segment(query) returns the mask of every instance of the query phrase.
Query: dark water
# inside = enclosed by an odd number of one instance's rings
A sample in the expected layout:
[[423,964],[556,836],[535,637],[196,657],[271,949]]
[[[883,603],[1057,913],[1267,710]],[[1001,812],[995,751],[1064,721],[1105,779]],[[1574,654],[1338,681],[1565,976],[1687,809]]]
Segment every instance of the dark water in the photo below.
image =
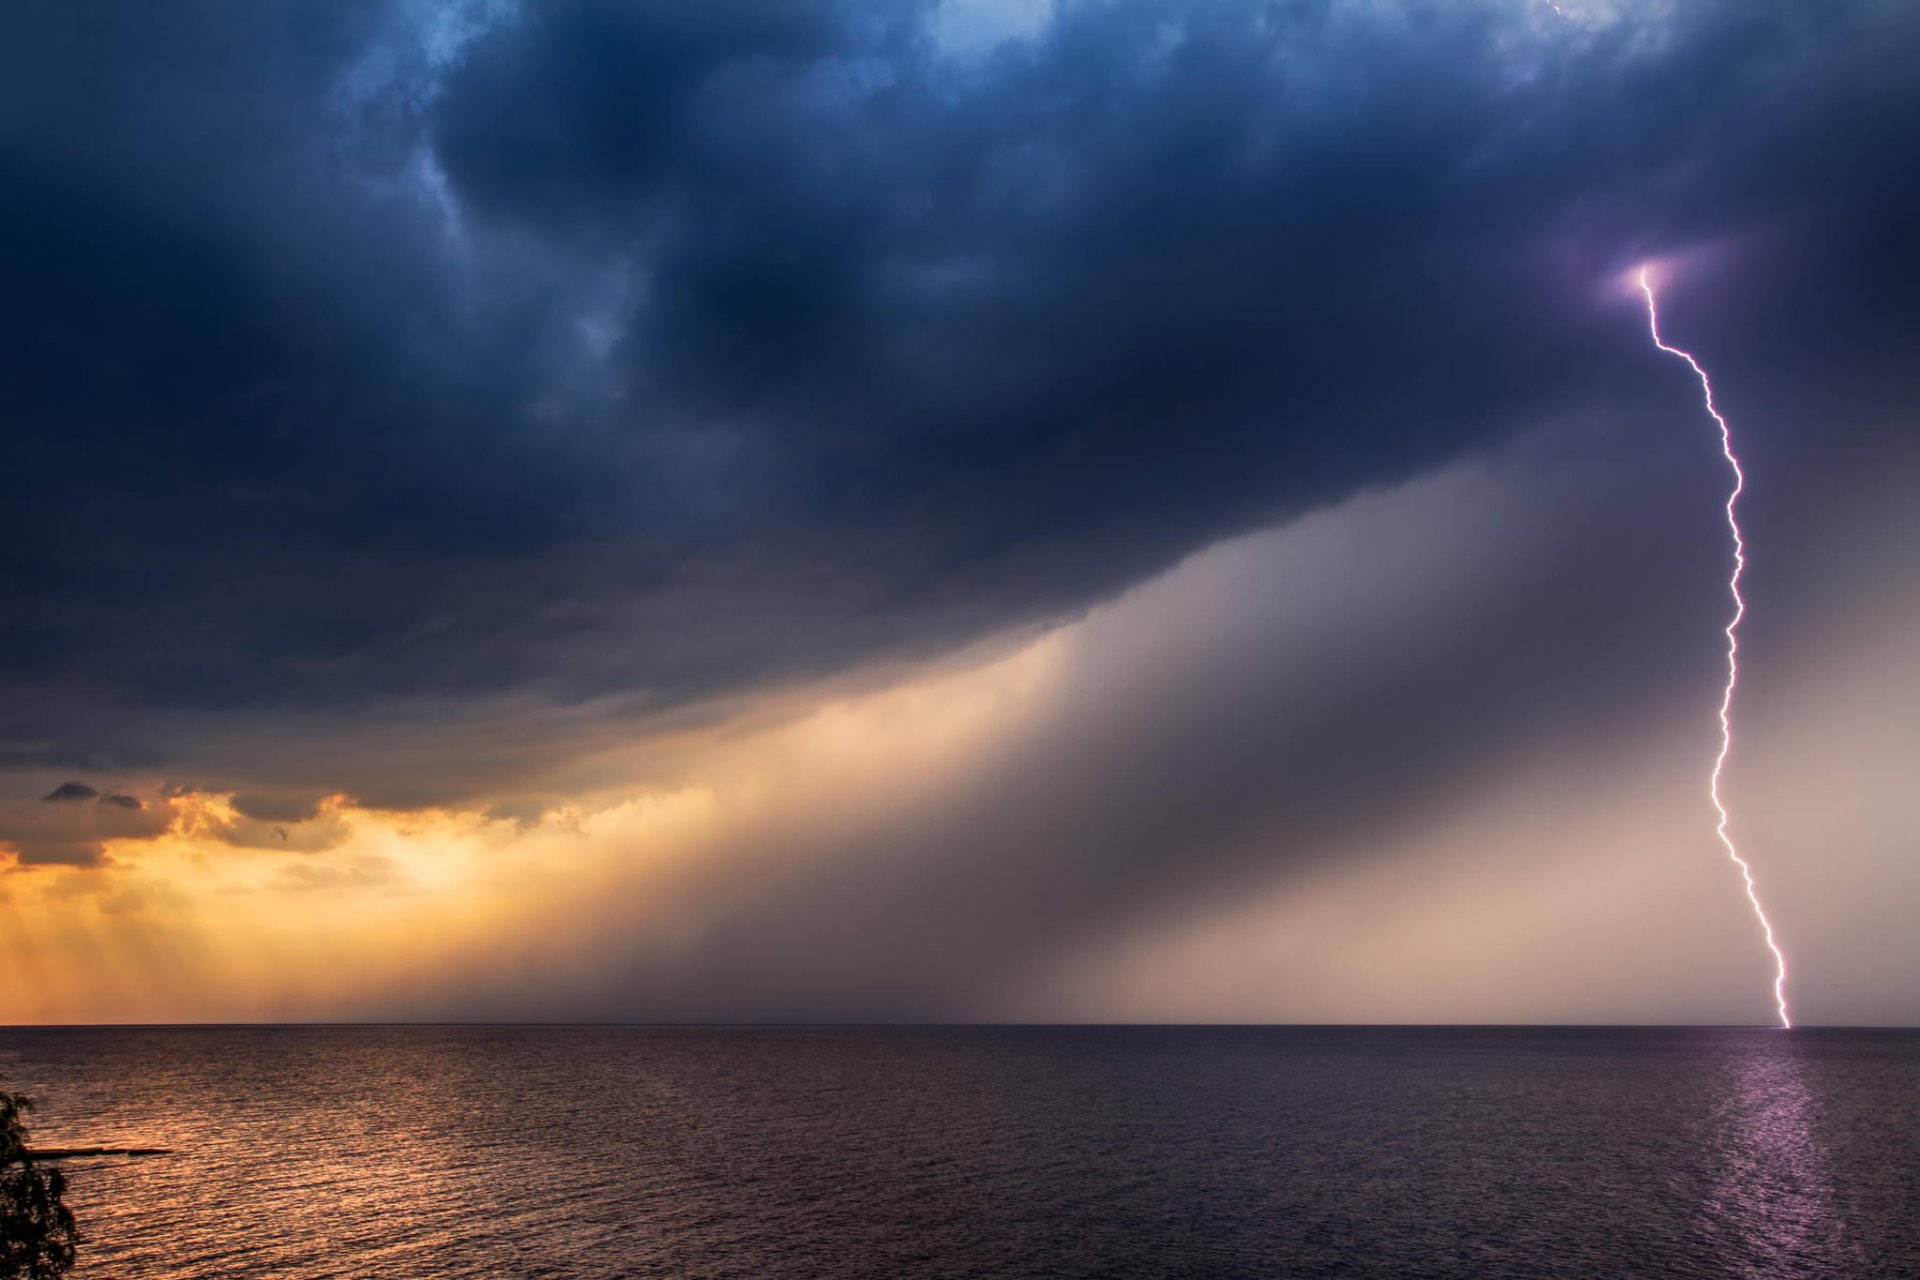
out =
[[39,1144],[165,1144],[176,1155],[71,1162],[72,1200],[89,1238],[80,1275],[95,1277],[566,1277],[1253,1276],[1286,1277],[1920,1277],[1920,1032],[1641,1030],[298,1028],[0,1031],[0,1074],[40,1097]]

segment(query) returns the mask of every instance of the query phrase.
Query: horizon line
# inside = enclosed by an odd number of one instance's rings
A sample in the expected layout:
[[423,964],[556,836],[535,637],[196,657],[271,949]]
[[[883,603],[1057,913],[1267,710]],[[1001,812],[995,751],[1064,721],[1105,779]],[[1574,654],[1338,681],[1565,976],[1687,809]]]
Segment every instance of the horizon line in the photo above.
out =
[[974,1029],[1305,1030],[1749,1030],[1786,1032],[1807,1030],[1880,1031],[1920,1031],[1920,1024],[1797,1023],[1787,1028],[1771,1022],[1519,1022],[1503,1023],[1423,1022],[1155,1022],[839,1020],[695,1020],[347,1019],[343,1020],[44,1023],[0,1023],[0,1032],[113,1030],[434,1029],[479,1028],[573,1029],[843,1029],[906,1030]]

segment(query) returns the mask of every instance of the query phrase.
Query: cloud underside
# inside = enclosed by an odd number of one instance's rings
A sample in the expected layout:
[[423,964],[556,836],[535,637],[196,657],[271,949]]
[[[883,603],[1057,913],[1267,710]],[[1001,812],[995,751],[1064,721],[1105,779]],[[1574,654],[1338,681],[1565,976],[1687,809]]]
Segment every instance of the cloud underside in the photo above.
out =
[[[6,21],[0,144],[11,174],[0,225],[0,368],[9,390],[0,566],[10,604],[0,642],[0,764],[45,780],[134,770],[296,811],[342,791],[376,804],[482,803],[508,785],[433,727],[509,706],[547,746],[518,772],[560,765],[587,720],[611,724],[949,650],[1009,626],[1066,617],[1215,538],[1397,478],[1546,422],[1639,411],[1670,391],[1594,283],[1651,249],[1770,236],[1768,284],[1746,289],[1805,373],[1904,349],[1892,284],[1908,256],[1912,12],[1896,5],[1658,7],[1176,4],[1066,4],[1005,40],[933,38],[927,5],[598,3],[439,13],[365,5],[16,13]],[[257,768],[220,745],[270,717],[289,739]],[[1778,385],[1782,364],[1759,341],[1740,358]]]

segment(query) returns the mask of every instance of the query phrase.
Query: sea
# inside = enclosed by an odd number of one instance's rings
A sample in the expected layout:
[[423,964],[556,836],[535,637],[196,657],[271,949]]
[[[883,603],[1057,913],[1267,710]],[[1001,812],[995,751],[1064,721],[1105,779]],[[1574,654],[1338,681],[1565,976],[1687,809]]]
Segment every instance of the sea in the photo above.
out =
[[167,1147],[168,1154],[68,1159],[69,1199],[85,1237],[76,1276],[102,1280],[158,1278],[913,1277],[1346,1277],[1359,1278],[1920,1277],[1920,1032],[1863,1030],[1432,1028],[329,1026],[0,1030],[0,1080],[35,1097],[34,1145]]

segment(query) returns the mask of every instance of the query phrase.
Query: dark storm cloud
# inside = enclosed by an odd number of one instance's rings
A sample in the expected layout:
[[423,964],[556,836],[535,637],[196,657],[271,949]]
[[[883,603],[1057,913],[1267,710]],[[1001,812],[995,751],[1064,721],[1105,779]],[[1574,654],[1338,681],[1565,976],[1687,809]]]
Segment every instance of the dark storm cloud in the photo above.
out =
[[316,796],[294,796],[271,794],[239,793],[232,797],[232,806],[242,816],[259,822],[274,823],[298,823],[310,820],[317,814],[321,798]]
[[105,863],[105,840],[149,840],[164,834],[174,821],[171,807],[164,800],[151,806],[135,796],[117,791],[103,793],[82,781],[69,779],[35,800],[0,796],[0,853],[11,852],[20,865],[96,866]]
[[[552,705],[609,697],[622,715],[945,648],[1000,626],[1070,612],[1219,535],[1404,475],[1527,426],[1650,396],[1639,335],[1592,301],[1593,280],[1649,248],[1756,233],[1790,244],[1761,295],[1809,361],[1893,363],[1913,334],[1896,282],[1913,267],[1916,16],[1904,5],[1727,3],[1585,29],[1521,7],[1069,3],[1035,40],[956,60],[926,33],[924,5],[582,3],[475,12],[473,38],[454,48],[455,13],[340,4],[17,7],[0,20],[0,585],[0,743],[105,769],[152,765],[214,786],[366,794],[390,804],[473,798],[505,779],[436,767],[467,707],[498,697]],[[271,777],[217,754],[233,728],[270,719],[285,736]],[[369,750],[332,749],[299,772],[307,716],[346,715]],[[449,726],[407,762],[375,749],[398,717]],[[487,767],[530,770],[568,746],[531,731]]]

